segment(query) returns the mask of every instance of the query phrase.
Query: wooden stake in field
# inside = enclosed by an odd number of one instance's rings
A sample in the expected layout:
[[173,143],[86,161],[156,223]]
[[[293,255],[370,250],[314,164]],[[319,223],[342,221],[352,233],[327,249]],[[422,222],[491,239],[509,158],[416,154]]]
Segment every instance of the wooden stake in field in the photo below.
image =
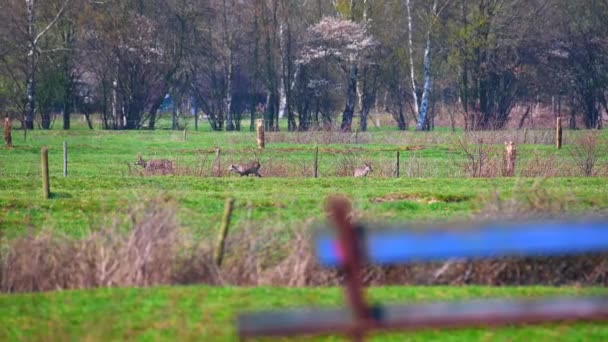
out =
[[225,240],[227,236],[234,204],[235,201],[234,198],[227,198],[225,206],[224,215],[222,221],[214,254],[214,261],[217,266],[220,267],[223,259]]
[[557,149],[561,149],[562,145],[562,134],[561,117],[557,117],[556,122],[556,145]]
[[400,151],[397,151],[396,154],[395,174],[396,178],[399,178],[400,176]]
[[216,177],[220,177],[222,173],[221,166],[221,150],[219,147],[215,149],[215,158],[214,162],[215,172],[214,172]]
[[67,141],[64,141],[63,144],[63,176],[66,177],[67,177],[68,171],[68,148]]
[[516,151],[515,145],[512,141],[503,143],[505,144],[504,163],[504,175],[507,177],[513,177],[515,173]]
[[264,119],[258,119],[257,122],[257,139],[258,149],[262,149],[265,148],[264,127]]
[[42,173],[43,191],[43,198],[48,199],[50,196],[50,184],[49,179],[48,156],[48,147],[43,147],[41,150],[41,169]]
[[12,126],[11,121],[9,117],[6,117],[4,121],[4,138],[6,145],[6,147],[11,148],[12,146],[12,139],[11,130]]
[[314,159],[313,172],[313,176],[314,178],[318,178],[318,157],[319,149],[317,145],[315,148]]

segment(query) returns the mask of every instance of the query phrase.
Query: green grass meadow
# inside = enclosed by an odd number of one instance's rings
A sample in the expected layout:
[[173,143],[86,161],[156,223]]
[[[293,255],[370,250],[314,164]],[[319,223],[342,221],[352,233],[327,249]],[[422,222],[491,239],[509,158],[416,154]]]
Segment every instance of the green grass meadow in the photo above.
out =
[[[134,340],[141,341],[237,341],[235,318],[237,313],[254,310],[283,309],[291,307],[335,307],[343,304],[341,288],[266,288],[158,287],[138,289],[101,289],[86,291],[70,291],[38,294],[0,295],[0,340],[55,341],[79,340],[100,341]],[[549,325],[476,329],[462,329],[449,331],[427,330],[418,332],[373,334],[373,341],[605,341],[608,337],[608,324]],[[453,300],[494,297],[523,297],[578,295],[606,295],[606,289],[598,288],[583,289],[534,287],[494,288],[469,286],[465,287],[386,287],[369,289],[370,301],[377,303],[404,303],[420,301]],[[341,336],[324,336],[306,340],[347,341]],[[305,339],[298,337],[289,339],[293,341]]]
[[[566,177],[467,178],[462,170],[467,158],[454,142],[463,134],[444,130],[429,133],[397,132],[382,127],[361,135],[361,143],[340,143],[312,144],[286,137],[286,133],[267,133],[267,148],[262,151],[256,149],[254,134],[249,132],[188,131],[186,141],[182,132],[166,130],[130,132],[92,131],[77,126],[74,130],[30,131],[25,142],[21,131],[13,131],[14,149],[0,148],[0,244],[4,246],[17,237],[45,230],[80,238],[124,216],[130,208],[158,196],[171,196],[178,204],[178,219],[183,228],[204,239],[214,239],[228,196],[237,199],[231,229],[238,230],[248,226],[288,233],[324,218],[323,206],[328,195],[343,194],[350,198],[358,215],[365,219],[397,222],[464,221],[473,219],[497,198],[505,200],[540,190],[565,211],[575,214],[605,211],[608,207],[608,184],[605,177],[581,177],[574,171]],[[334,306],[343,304],[342,291],[336,288],[250,288],[193,286],[84,290],[26,294],[0,294],[0,341],[105,341],[128,340],[231,341],[236,339],[234,315],[240,311],[315,305]],[[439,331],[375,335],[374,341],[608,341],[608,324],[576,324]],[[382,302],[465,299],[470,297],[607,294],[605,288],[489,287],[380,287],[370,289],[371,299]],[[225,171],[230,163],[248,161],[257,156],[265,166],[281,173],[282,177],[246,178],[225,172],[223,177],[199,176],[210,171],[216,146],[222,149],[221,169]],[[518,161],[522,170],[540,156],[553,158],[564,170],[576,170],[567,148],[556,150],[552,144],[518,144]],[[141,176],[133,165],[139,151],[145,159],[170,158],[185,170],[184,175]],[[337,177],[343,165],[371,159],[377,171],[367,178]],[[51,199],[43,199],[40,173],[40,149],[49,146]],[[310,178],[314,149],[319,145],[319,178]],[[63,176],[62,143],[68,142],[69,154],[68,177]],[[390,177],[397,149],[401,154],[400,178]],[[603,149],[598,158],[598,171],[607,165],[608,155]],[[577,133],[565,131],[565,141],[572,141]],[[538,132],[539,140],[547,140],[547,132]],[[336,337],[327,337],[320,340],[341,340]]]

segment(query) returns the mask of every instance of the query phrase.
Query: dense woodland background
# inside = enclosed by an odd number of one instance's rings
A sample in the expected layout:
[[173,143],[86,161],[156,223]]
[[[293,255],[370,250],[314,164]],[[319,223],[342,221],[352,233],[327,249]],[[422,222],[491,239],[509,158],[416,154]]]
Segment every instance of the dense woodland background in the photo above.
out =
[[471,130],[523,127],[541,107],[552,116],[562,116],[570,127],[600,128],[607,111],[608,63],[608,0],[192,0],[4,0],[0,5],[0,114],[12,117],[29,129],[60,125],[69,130],[72,116],[83,114],[92,129],[94,117],[103,129],[154,129],[160,114],[169,110],[176,130],[185,116],[205,120],[215,130],[252,130],[255,119],[263,117],[268,130],[278,129],[279,118],[286,118],[289,131],[334,127],[344,130],[366,130],[369,116],[390,113],[397,129],[429,130],[440,124]]

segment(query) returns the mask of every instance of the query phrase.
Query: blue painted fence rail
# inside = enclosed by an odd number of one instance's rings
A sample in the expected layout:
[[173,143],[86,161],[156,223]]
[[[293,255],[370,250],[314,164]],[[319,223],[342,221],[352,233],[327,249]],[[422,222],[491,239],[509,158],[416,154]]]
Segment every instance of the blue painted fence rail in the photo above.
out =
[[[592,221],[571,221],[565,222],[541,221],[522,224],[514,223],[491,223],[481,226],[477,229],[436,229],[414,230],[392,228],[386,229],[365,229],[363,234],[359,236],[365,261],[377,265],[400,264],[421,261],[433,261],[450,258],[484,258],[506,256],[552,256],[598,252],[608,250],[608,222]],[[332,267],[340,265],[342,258],[336,235],[333,231],[324,231],[316,235],[315,244],[318,260],[323,266]]]

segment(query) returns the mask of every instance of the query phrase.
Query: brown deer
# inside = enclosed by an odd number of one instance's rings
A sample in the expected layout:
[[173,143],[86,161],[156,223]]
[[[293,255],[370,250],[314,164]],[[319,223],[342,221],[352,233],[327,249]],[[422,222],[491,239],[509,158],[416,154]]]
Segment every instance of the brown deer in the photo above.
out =
[[240,174],[242,178],[242,176],[248,176],[251,174],[255,175],[258,177],[262,177],[259,172],[259,170],[261,166],[259,162],[257,161],[253,161],[245,164],[231,165],[230,164],[229,171],[233,171]]
[[364,167],[356,168],[355,167],[354,173],[354,177],[365,177],[369,174],[368,173],[373,171],[371,163],[364,163]]
[[173,162],[169,161],[171,160],[163,159],[145,161],[142,157],[141,153],[138,153],[137,160],[135,164],[143,167],[145,171],[149,173],[172,174],[174,171]]

